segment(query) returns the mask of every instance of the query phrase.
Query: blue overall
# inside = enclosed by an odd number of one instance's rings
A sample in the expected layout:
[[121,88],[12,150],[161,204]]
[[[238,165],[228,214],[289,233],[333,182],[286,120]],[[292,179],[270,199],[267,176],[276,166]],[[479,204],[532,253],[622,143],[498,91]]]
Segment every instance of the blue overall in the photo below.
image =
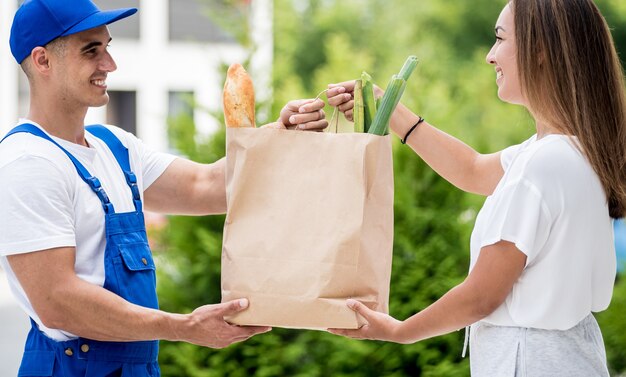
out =
[[[26,132],[43,138],[55,144],[70,158],[82,180],[86,182],[101,201],[105,215],[106,245],[104,258],[105,272],[104,288],[137,305],[157,309],[156,280],[154,263],[147,239],[140,195],[135,174],[131,171],[128,151],[112,132],[102,126],[90,126],[86,129],[92,134],[105,142],[113,153],[124,174],[134,200],[135,212],[116,213],[113,206],[98,179],[92,176],[76,158],[33,124],[22,124],[9,132],[5,138],[20,132]],[[23,357],[18,376],[87,376],[91,377],[108,376],[160,376],[160,371],[157,363],[158,349],[158,341],[121,342],[105,342],[82,338],[61,342],[55,341],[43,334],[31,318],[32,326],[27,338]]]

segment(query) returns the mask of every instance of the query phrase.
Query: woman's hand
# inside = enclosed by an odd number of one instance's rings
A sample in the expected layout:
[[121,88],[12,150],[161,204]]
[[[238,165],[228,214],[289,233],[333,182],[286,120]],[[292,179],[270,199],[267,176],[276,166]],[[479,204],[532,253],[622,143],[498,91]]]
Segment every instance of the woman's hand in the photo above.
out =
[[[329,106],[337,107],[343,113],[347,120],[353,121],[354,93],[355,80],[333,84],[329,84],[327,94]],[[384,93],[384,91],[375,85],[374,86],[374,98],[380,98]]]
[[302,99],[300,100],[293,100],[287,103],[280,112],[280,116],[278,122],[283,124],[286,128],[299,130],[320,131],[324,130],[328,126],[328,122],[325,119],[325,113],[323,109],[326,103],[319,99]]
[[349,329],[328,329],[329,332],[335,334],[357,339],[364,339],[390,341],[398,343],[410,343],[403,339],[400,329],[403,322],[397,320],[389,315],[372,310],[359,301],[349,299],[346,304],[353,310],[362,316],[368,322],[360,328],[355,330]]
[[345,118],[350,121],[353,121],[354,93],[355,80],[334,84],[328,84],[327,96],[329,105],[335,107],[344,114]]

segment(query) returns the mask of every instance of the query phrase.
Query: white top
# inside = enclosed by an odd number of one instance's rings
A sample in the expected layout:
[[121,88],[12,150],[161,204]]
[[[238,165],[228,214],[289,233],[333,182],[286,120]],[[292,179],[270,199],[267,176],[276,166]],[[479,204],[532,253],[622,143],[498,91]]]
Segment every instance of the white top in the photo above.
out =
[[[30,134],[20,133],[11,136],[0,144],[0,262],[5,270],[13,294],[26,313],[38,323],[41,330],[53,339],[61,341],[72,339],[74,335],[63,331],[46,328],[41,322],[9,265],[6,256],[61,247],[76,247],[75,271],[79,278],[102,287],[105,278],[104,265],[105,236],[104,221],[104,211],[98,198],[78,174],[73,164],[63,151],[49,141]],[[85,136],[90,148],[53,137],[52,138],[74,156],[93,175],[98,178],[118,213],[135,211],[130,189],[119,166],[112,153],[103,141],[86,132]],[[129,150],[131,168],[137,177],[139,190],[142,194],[164,171],[176,157],[152,151],[133,135],[115,127],[107,126]],[[21,119],[20,124],[28,121]]]
[[501,153],[501,162],[505,173],[492,195],[488,197],[477,217],[471,240],[471,270],[474,266],[482,247],[494,244],[502,240],[511,242],[527,256],[526,266],[504,303],[482,321],[501,326],[515,326],[564,330],[573,327],[590,313],[605,310],[610,303],[616,272],[616,260],[613,239],[613,224],[608,212],[607,199],[598,177],[586,159],[575,146],[577,139],[561,135],[548,135],[537,141],[536,135],[523,143],[506,149]]

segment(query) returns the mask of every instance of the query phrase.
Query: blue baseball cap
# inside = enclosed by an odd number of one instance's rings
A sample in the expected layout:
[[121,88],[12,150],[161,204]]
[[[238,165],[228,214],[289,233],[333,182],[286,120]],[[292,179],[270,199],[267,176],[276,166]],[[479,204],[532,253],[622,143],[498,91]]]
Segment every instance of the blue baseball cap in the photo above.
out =
[[11,51],[16,61],[20,63],[29,56],[34,48],[45,45],[57,38],[70,35],[94,28],[109,24],[132,15],[137,12],[137,8],[130,8],[102,11],[90,0],[26,0],[19,8],[14,17],[10,37],[10,45]]

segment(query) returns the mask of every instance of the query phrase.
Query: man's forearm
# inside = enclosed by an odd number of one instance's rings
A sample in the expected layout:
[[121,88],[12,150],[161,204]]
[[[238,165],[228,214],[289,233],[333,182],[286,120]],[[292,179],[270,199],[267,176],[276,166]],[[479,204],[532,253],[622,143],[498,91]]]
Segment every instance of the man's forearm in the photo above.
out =
[[161,176],[144,192],[145,206],[147,210],[165,214],[198,215],[221,214],[226,212],[225,174],[226,160],[223,158],[211,164],[201,164],[185,159],[179,158],[174,160]]
[[227,209],[226,194],[226,158],[223,158],[209,165],[205,165],[199,180],[196,185],[194,194],[195,200],[201,208],[202,215],[221,214],[225,214]]
[[107,341],[171,340],[180,340],[179,335],[183,330],[188,317],[180,314],[173,314],[158,310],[142,307],[131,303],[103,288],[86,282],[76,277],[61,285],[50,294],[46,304],[47,308],[35,308],[46,327],[62,330],[83,337],[96,340]]

